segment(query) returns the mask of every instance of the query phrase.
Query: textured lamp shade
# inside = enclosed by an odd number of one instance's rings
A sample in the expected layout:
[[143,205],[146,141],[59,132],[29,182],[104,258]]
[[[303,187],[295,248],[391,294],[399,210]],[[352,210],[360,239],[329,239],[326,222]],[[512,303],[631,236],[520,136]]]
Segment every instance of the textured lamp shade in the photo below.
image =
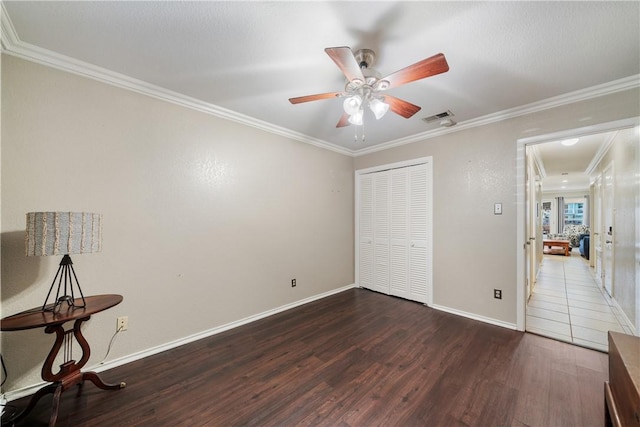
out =
[[[57,311],[66,303],[69,307],[80,308],[86,307],[86,302],[74,270],[70,254],[77,254],[97,252],[101,251],[101,215],[93,213],[73,212],[32,212],[26,214],[26,256],[37,256],[63,255],[58,270],[42,307],[43,311]],[[57,289],[54,302],[51,306],[47,304],[57,282]],[[76,299],[74,288],[77,288],[80,298]]]
[[100,252],[102,236],[101,224],[102,214],[78,212],[31,212],[26,214],[26,256],[43,256],[73,254]]

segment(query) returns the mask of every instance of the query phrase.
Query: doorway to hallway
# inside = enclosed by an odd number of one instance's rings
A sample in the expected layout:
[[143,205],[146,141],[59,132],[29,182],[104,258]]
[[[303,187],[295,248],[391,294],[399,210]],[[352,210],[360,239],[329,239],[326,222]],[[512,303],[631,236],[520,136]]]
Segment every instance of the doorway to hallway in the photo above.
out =
[[[605,172],[604,168],[612,159],[616,159],[616,166],[622,165],[622,170],[616,167],[616,182],[622,183],[631,174],[640,172],[640,168],[633,169],[632,162],[623,159],[636,159],[638,151],[637,140],[640,120],[635,118],[517,140],[517,246],[522,255],[517,261],[518,276],[517,299],[517,328],[537,333],[550,332],[549,336],[575,343],[582,339],[596,344],[578,343],[596,348],[604,340],[594,338],[594,332],[589,336],[581,336],[582,328],[598,330],[593,324],[586,324],[582,317],[598,310],[570,312],[571,305],[579,309],[580,302],[572,303],[569,299],[580,290],[585,293],[588,289],[575,289],[570,277],[572,273],[579,270],[562,266],[562,276],[554,279],[562,279],[562,288],[549,288],[545,283],[544,278],[550,270],[548,259],[580,262],[582,269],[589,273],[586,277],[592,286],[591,292],[599,292],[586,296],[604,298],[604,312],[610,311],[616,318],[598,315],[593,319],[616,324],[626,333],[638,333],[636,325],[640,324],[640,300],[640,270],[640,252],[609,267],[609,271],[616,271],[616,278],[627,278],[618,280],[619,290],[613,285],[613,300],[604,290],[604,265],[601,246],[605,243],[605,227],[601,212],[603,208],[602,191],[593,180]],[[589,228],[591,248],[587,243],[581,257],[575,245],[571,255],[565,258],[542,255],[544,197],[574,197],[559,190],[550,195],[538,191],[540,179],[550,174],[552,167],[545,169],[546,162],[536,164],[534,156],[529,156],[529,149],[550,142],[586,136],[612,131],[613,137],[587,167],[581,167],[591,178],[587,192],[579,190],[581,195],[587,200],[585,211],[590,216],[582,222]],[[627,253],[635,247],[633,237],[636,233],[630,221],[640,222],[636,215],[638,205],[632,205],[634,198],[617,192],[616,205],[620,211],[633,212],[628,221],[617,223],[617,240],[612,238],[617,253]],[[561,304],[564,308],[545,305],[542,301]],[[553,301],[551,297],[563,297],[566,301]],[[545,320],[560,322],[568,326],[556,325]],[[564,314],[546,313],[535,308]],[[568,237],[573,230],[563,230]],[[606,351],[606,347],[601,344],[599,349]],[[532,313],[526,312],[536,304]],[[635,306],[631,304],[635,299],[639,302]],[[529,304],[530,298],[534,300],[534,304]],[[560,162],[564,168],[568,163]],[[536,222],[533,227],[530,219]]]

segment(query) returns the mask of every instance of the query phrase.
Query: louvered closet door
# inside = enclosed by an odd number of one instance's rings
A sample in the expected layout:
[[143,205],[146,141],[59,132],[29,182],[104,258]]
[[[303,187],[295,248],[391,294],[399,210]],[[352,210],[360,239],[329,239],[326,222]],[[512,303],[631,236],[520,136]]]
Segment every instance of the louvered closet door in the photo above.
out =
[[374,212],[373,205],[374,201],[373,186],[373,177],[370,173],[369,175],[361,175],[359,181],[359,239],[358,243],[359,257],[359,285],[368,289],[372,289],[374,285],[373,281],[374,273],[374,252],[373,248]]
[[390,212],[390,294],[411,300],[409,284],[409,219],[408,215],[409,207],[409,186],[407,168],[394,169],[390,171],[391,179]]
[[432,304],[432,207],[432,163],[428,163],[360,175],[359,184],[359,204],[358,208],[359,234],[358,280],[360,286],[380,292],[428,304]]
[[373,232],[374,238],[374,263],[373,286],[370,288],[381,293],[389,294],[389,240],[390,236],[389,209],[389,203],[390,177],[387,171],[373,174],[374,200],[373,208],[374,212],[374,228]]
[[428,180],[428,163],[389,171],[391,175],[390,206],[390,228],[391,232],[390,247],[390,294],[396,296],[429,304],[428,298],[431,291],[431,257],[430,214],[431,186]]
[[409,266],[408,270],[409,280],[409,299],[427,304],[432,304],[432,266],[433,262],[432,245],[432,184],[431,180],[432,172],[432,162],[424,164],[408,167],[409,205],[408,215],[409,231]]

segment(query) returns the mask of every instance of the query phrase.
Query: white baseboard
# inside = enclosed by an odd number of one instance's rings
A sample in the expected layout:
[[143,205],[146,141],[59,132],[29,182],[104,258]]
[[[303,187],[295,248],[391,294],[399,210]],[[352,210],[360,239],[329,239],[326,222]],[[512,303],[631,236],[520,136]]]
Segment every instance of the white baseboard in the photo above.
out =
[[631,321],[628,317],[615,298],[607,298],[610,304],[612,304],[617,310],[619,314],[615,316],[621,321],[620,317],[625,322],[625,326],[631,331],[634,336],[638,336],[638,330],[634,326]]
[[[87,368],[88,371],[101,372],[159,353],[232,329],[273,315],[341,292],[356,287],[355,283],[339,288],[335,289],[288,304],[254,315],[232,322],[173,341],[116,359],[100,364],[95,365]],[[41,382],[25,387],[10,391],[5,394],[6,400],[11,401],[33,394],[47,383]]]
[[444,306],[434,304],[430,306],[430,307],[435,309],[471,319],[513,330],[517,330],[517,325],[513,323],[506,322],[491,318],[459,310]]

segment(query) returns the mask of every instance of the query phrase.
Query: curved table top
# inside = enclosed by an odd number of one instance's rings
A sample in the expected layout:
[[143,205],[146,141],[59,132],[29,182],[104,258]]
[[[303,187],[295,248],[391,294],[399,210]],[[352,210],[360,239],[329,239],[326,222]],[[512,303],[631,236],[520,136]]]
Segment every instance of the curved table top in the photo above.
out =
[[[80,308],[63,304],[60,310],[56,312],[48,311],[42,311],[40,307],[18,313],[1,319],[0,324],[2,331],[12,331],[23,330],[62,324],[66,322],[90,316],[119,304],[123,299],[122,295],[112,294],[98,295],[85,297],[86,307]],[[82,299],[76,298],[75,303],[82,305]]]

